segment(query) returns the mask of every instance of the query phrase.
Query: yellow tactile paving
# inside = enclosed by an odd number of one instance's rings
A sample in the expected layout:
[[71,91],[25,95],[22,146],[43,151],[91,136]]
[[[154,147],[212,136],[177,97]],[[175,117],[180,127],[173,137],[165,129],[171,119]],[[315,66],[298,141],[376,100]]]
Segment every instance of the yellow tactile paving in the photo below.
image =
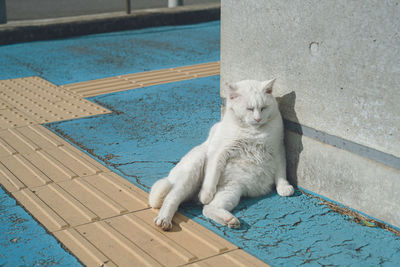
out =
[[4,109],[8,109],[12,107],[11,106],[1,99],[0,100],[0,110]]
[[0,130],[29,125],[35,124],[39,123],[38,122],[34,120],[27,115],[20,111],[15,108],[11,108],[7,109],[2,109],[0,113]]
[[61,88],[37,77],[0,81],[0,184],[7,190],[50,232],[87,266],[183,266],[187,265],[210,266],[266,266],[262,262],[210,231],[179,213],[173,218],[173,230],[165,233],[152,223],[157,211],[148,207],[148,195],[125,179],[114,173],[92,158],[39,124],[49,122],[106,113],[109,111],[82,98],[82,96],[89,96],[181,80],[219,74],[219,62],[210,63],[115,77],[66,86]]
[[108,172],[90,176],[84,177],[83,180],[89,184],[97,190],[103,193],[116,202],[129,212],[136,211],[148,208],[148,195],[143,191],[139,189],[125,179],[116,174],[112,172]]
[[87,97],[121,91],[131,89],[166,83],[204,77],[214,75],[218,75],[220,66],[219,62],[211,62],[202,64],[179,67],[159,70],[139,73],[125,75],[90,81],[66,85],[62,87],[83,97]]
[[90,266],[108,266],[106,267],[117,266],[109,260],[110,259],[101,252],[91,243],[86,239],[78,232],[74,228],[70,228],[65,230],[59,231],[53,233],[55,237],[63,243],[75,256],[79,258],[81,262],[85,263],[85,265]]
[[189,265],[188,266],[204,267],[217,266],[228,266],[247,267],[252,266],[256,267],[259,266],[267,266],[264,262],[258,260],[240,249],[235,250],[212,257],[206,259]]
[[[204,258],[226,251],[237,248],[234,245],[211,232],[204,229],[204,227],[198,224],[179,213],[177,213],[173,220],[173,228],[168,232],[164,232],[157,228],[157,230],[161,232],[169,238],[178,244],[180,244],[190,251],[195,251],[198,258]],[[147,222],[151,221],[157,215],[157,211],[151,209],[147,209],[134,214],[144,221]]]
[[52,84],[38,77],[28,77],[19,79],[5,80],[0,80],[0,94],[1,106],[11,106],[11,108],[3,110],[0,119],[0,125],[6,125],[5,129],[9,128],[22,126],[36,123],[45,123],[101,114],[108,113],[108,110],[93,103],[81,98],[66,90],[58,86]]
[[25,208],[27,210],[43,225],[47,228],[47,230],[51,232],[64,229],[70,226],[69,224],[55,212],[44,202],[38,197],[29,189],[24,189],[11,193],[21,205],[22,204]]
[[[22,183],[26,187],[31,188],[47,184],[51,182],[53,177],[58,178],[57,172],[54,176],[49,176],[42,172],[40,168],[44,169],[43,166],[39,166],[35,163],[31,163],[24,155],[18,154],[14,156],[4,157],[0,158],[0,163],[3,168],[8,171],[4,173],[6,179],[14,184]],[[10,188],[6,188],[10,191],[15,191]]]

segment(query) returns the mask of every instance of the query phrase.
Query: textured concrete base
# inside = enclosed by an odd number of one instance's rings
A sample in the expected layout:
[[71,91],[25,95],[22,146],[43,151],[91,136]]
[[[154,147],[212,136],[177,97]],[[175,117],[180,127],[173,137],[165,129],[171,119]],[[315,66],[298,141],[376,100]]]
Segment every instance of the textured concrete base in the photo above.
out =
[[182,25],[211,21],[220,19],[220,4],[203,4],[201,5],[184,6],[173,8],[160,8],[135,11],[128,15],[123,12],[108,13],[104,14],[71,17],[56,19],[51,19],[31,21],[24,21],[12,22],[4,25],[0,25],[0,45],[40,40],[44,40],[99,33],[136,29],[159,26],[172,25]]
[[299,186],[321,195],[335,201],[384,221],[395,226],[400,227],[400,213],[398,205],[400,202],[400,184],[398,180],[400,173],[398,169],[391,168],[353,153],[319,142],[311,138],[287,131],[285,137],[288,162],[288,176],[291,181]]
[[[301,1],[279,0],[263,1],[249,0],[244,3],[230,0],[223,0],[221,20],[221,84],[247,79],[265,80],[275,77],[274,94],[282,97],[281,110],[284,119],[293,122],[302,136],[288,135],[289,161],[300,161],[289,164],[289,173],[298,180],[298,185],[399,227],[400,217],[397,205],[400,201],[398,192],[400,179],[400,116],[398,87],[400,83],[398,50],[399,38],[399,23],[398,16],[400,5],[390,1],[378,4],[373,1]],[[224,95],[224,86],[220,94]]]

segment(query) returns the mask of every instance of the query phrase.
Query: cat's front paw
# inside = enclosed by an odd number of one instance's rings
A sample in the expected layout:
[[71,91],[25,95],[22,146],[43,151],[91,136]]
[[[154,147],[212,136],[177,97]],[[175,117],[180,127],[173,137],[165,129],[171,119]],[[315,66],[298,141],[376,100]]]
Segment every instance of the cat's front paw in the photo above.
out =
[[294,189],[292,185],[288,184],[283,184],[285,185],[281,185],[277,186],[277,192],[280,196],[284,196],[285,197],[293,195],[294,191]]
[[206,189],[202,188],[200,192],[198,197],[199,197],[200,202],[205,205],[210,203],[213,198],[215,194],[215,191],[210,189]]
[[172,228],[172,221],[168,219],[161,216],[156,216],[158,217],[154,218],[154,224],[162,229],[162,230],[167,231],[171,230]]

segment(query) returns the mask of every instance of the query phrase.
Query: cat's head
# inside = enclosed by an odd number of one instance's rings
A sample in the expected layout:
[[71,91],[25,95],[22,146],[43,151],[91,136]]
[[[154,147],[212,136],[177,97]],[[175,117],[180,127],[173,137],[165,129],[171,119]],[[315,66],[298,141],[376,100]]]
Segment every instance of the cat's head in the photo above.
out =
[[257,127],[266,124],[278,112],[278,106],[276,101],[272,94],[272,89],[275,79],[266,81],[244,80],[236,83],[226,84],[228,93],[227,98],[227,109],[231,110],[236,118],[246,125],[254,126]]

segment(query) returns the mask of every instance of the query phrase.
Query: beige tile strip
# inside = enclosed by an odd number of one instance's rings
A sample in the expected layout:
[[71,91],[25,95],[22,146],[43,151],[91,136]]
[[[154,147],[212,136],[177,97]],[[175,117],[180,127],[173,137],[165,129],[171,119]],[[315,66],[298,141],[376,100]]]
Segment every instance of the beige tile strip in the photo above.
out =
[[101,114],[109,113],[110,111],[98,105],[84,99],[64,89],[38,77],[28,77],[19,79],[5,80],[0,80],[0,129],[6,129],[29,125],[38,124],[71,119]]
[[215,234],[181,214],[175,214],[172,231],[166,233],[154,226],[152,221],[157,212],[147,206],[148,194],[114,173],[92,158],[39,124],[40,123],[106,113],[107,110],[83,99],[74,93],[80,93],[85,96],[115,90],[131,89],[133,84],[138,87],[184,79],[218,74],[218,62],[123,76],[94,81],[61,88],[37,77],[0,81],[0,184],[51,233],[86,266],[180,266],[187,265],[210,266],[266,266],[262,262]]
[[179,67],[139,73],[125,75],[90,81],[65,85],[62,87],[83,97],[88,97],[131,89],[178,81],[191,79],[215,75],[219,75],[219,70],[220,66],[219,62],[211,62],[202,64]]

